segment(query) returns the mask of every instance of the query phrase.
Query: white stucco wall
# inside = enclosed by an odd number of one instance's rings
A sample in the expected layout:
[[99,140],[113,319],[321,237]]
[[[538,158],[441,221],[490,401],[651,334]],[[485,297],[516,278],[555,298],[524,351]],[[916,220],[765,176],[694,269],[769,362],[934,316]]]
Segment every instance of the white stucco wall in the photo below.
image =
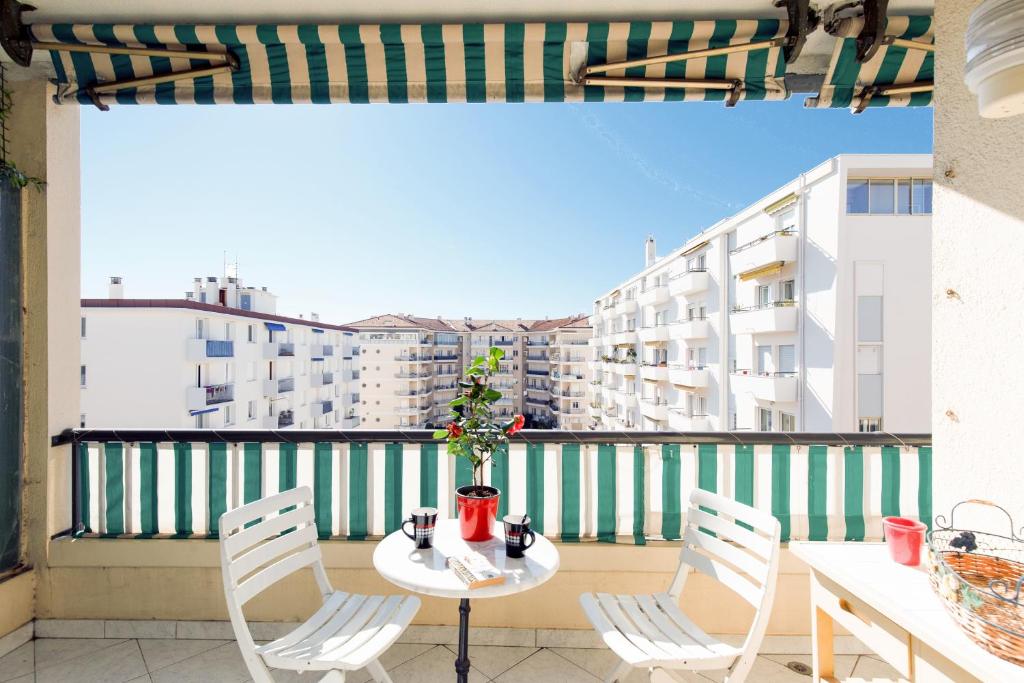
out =
[[1024,329],[1024,193],[1020,192],[1024,169],[1024,116],[1001,120],[986,120],[978,117],[976,101],[963,84],[964,52],[963,38],[970,11],[979,4],[979,0],[936,0],[935,194],[933,230],[932,367],[935,512],[945,513],[955,501],[973,497],[991,499],[1011,509],[1019,526],[1024,518],[1024,497],[1021,493],[1024,429],[1024,362],[1019,343]]

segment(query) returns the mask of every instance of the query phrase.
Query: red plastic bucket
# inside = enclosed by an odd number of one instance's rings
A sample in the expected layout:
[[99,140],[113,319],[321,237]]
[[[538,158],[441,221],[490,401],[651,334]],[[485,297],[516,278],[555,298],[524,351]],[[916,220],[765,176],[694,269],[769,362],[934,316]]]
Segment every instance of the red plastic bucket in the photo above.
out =
[[497,514],[500,491],[493,487],[483,487],[493,494],[487,497],[476,497],[464,495],[465,493],[478,487],[470,486],[457,488],[457,509],[460,525],[460,530],[462,538],[467,541],[485,541],[492,538],[492,531]]
[[927,526],[919,521],[901,517],[884,517],[883,522],[883,529],[890,555],[895,562],[909,566],[916,566],[920,564],[921,554],[921,549],[924,543]]

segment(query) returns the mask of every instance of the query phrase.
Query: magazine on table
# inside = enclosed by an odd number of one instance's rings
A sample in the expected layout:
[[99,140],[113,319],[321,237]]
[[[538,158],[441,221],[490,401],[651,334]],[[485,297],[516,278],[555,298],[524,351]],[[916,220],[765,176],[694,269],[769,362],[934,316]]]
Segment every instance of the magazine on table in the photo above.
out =
[[470,552],[455,556],[448,557],[448,565],[452,570],[471,590],[488,586],[501,584],[505,582],[505,577],[483,554],[476,552]]

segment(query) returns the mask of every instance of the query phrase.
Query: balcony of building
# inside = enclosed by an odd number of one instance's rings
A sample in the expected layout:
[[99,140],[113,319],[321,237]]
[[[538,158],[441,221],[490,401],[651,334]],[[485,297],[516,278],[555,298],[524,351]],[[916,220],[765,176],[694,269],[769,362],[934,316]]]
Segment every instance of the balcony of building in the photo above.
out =
[[649,419],[661,422],[667,420],[668,416],[668,405],[665,398],[658,396],[641,396],[639,400],[639,408],[642,415]]
[[627,408],[632,408],[637,406],[639,401],[639,396],[637,392],[631,388],[629,389],[624,389],[615,393],[613,396],[616,403]]
[[316,401],[310,404],[311,406],[311,415],[314,417],[318,417],[323,415],[327,415],[333,412],[334,408],[334,403],[330,400],[324,400],[322,401]]
[[710,430],[710,422],[707,415],[699,414],[692,414],[684,408],[671,407],[668,412],[668,425],[670,429],[685,432],[705,432]]
[[603,408],[601,403],[590,403],[588,406],[588,415],[593,418],[597,419],[600,418],[603,412]]
[[777,301],[768,305],[749,307],[736,307],[730,314],[729,318],[731,331],[735,334],[757,334],[795,332],[797,327],[798,308],[793,301]]
[[267,397],[273,398],[285,393],[294,391],[295,385],[295,381],[294,377],[283,377],[285,378],[268,379],[263,381],[263,395]]
[[620,362],[612,364],[612,372],[615,374],[629,377],[632,376],[636,376],[638,367],[635,361],[629,362]]
[[394,374],[394,378],[399,379],[408,380],[412,382],[423,382],[433,377],[433,372],[428,369],[416,371],[408,370],[403,370]]
[[435,358],[430,354],[398,354],[394,356],[394,360],[399,362],[411,364],[431,363]]
[[795,261],[797,257],[798,237],[796,232],[789,230],[781,230],[772,232],[739,246],[729,253],[730,269],[733,274],[743,278],[756,277],[760,269],[773,269],[784,264]]
[[321,358],[334,357],[334,346],[330,344],[324,344],[310,344],[310,356],[315,359]]
[[676,386],[691,388],[702,388],[707,387],[709,374],[708,370],[704,367],[680,363],[678,364],[669,364],[668,373],[669,381]]
[[187,410],[199,411],[211,406],[234,401],[234,382],[214,384],[198,387],[188,387],[186,394]]
[[279,358],[289,358],[295,356],[296,346],[293,342],[265,342],[263,345],[263,355],[264,359],[272,360]]
[[796,401],[798,392],[798,376],[794,373],[767,373],[759,374],[742,370],[730,374],[730,382],[736,395],[745,395],[750,396],[757,400],[783,403]]
[[709,276],[706,270],[692,270],[677,274],[670,278],[668,285],[670,296],[687,296],[703,292],[707,290],[709,286]]
[[668,381],[669,375],[669,369],[666,363],[656,364],[642,363],[640,370],[640,374],[642,379],[650,381]]
[[662,323],[653,325],[644,326],[639,329],[637,335],[640,342],[646,344],[657,344],[669,341],[669,325]]
[[310,387],[319,387],[332,385],[334,382],[334,372],[322,372],[320,373],[314,373],[310,375]]
[[201,361],[209,359],[228,358],[234,357],[234,342],[230,340],[194,339],[188,339],[187,344],[186,355],[189,361]]
[[671,337],[682,340],[699,339],[704,339],[708,337],[710,328],[709,321],[705,318],[696,318],[682,319],[677,321],[671,325]]
[[341,429],[354,429],[359,427],[360,423],[360,416],[354,414],[342,416],[340,425]]
[[459,360],[459,355],[454,353],[437,352],[433,356],[433,360],[435,363],[440,362],[454,362]]
[[670,297],[669,288],[667,283],[658,283],[656,284],[650,284],[639,293],[638,298],[639,305],[644,306],[655,306],[667,303]]
[[635,345],[638,341],[638,334],[636,330],[619,331],[615,332],[610,335],[610,344],[614,346],[628,346]]
[[[432,390],[429,388],[406,388],[395,390],[394,395],[401,397],[412,397],[430,394]],[[434,391],[438,389],[438,387],[434,387]]]
[[615,302],[613,309],[615,316],[634,313],[638,310],[638,301],[634,298],[622,298]]
[[294,412],[289,408],[284,410],[274,411],[272,414],[263,416],[262,423],[264,429],[274,430],[287,428],[294,426]]

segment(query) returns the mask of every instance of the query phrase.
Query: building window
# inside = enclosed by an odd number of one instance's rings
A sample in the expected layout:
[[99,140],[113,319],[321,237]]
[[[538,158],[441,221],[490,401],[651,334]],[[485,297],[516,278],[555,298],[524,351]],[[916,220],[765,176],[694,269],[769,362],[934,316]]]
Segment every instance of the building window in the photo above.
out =
[[81,330],[80,335],[82,339],[86,338],[86,333],[87,325],[85,316],[81,316]]
[[882,421],[880,417],[863,417],[858,419],[858,432],[876,432],[881,431],[882,427],[881,428]]
[[770,409],[758,408],[757,410],[759,431],[766,432],[772,431],[772,413]]
[[252,310],[252,303],[250,294],[240,294],[240,308],[243,310]]
[[932,181],[929,179],[914,179],[911,206],[911,211],[913,214],[928,215],[932,214]]
[[82,413],[81,415],[80,413],[80,428],[85,428],[86,426],[86,414]]
[[205,327],[203,319],[196,319],[196,339],[205,339]]
[[248,325],[247,338],[248,343],[256,343],[256,326],[252,324]]
[[779,415],[780,419],[781,432],[796,432],[796,419],[794,415],[788,414],[781,411]]
[[768,308],[771,304],[771,285],[760,285],[757,289],[757,302],[759,308]]
[[224,406],[224,425],[228,426],[234,423],[234,411],[232,405],[229,404]]
[[848,179],[847,184],[847,214],[900,215],[929,215],[932,211],[932,183],[931,179],[892,178],[888,179]]
[[80,365],[80,387],[86,387],[86,382],[87,374],[85,365]]
[[781,300],[788,302],[795,301],[795,280],[787,280],[782,282],[781,283]]
[[257,413],[257,402],[254,400],[249,400],[247,406],[247,416],[249,420],[255,420]]

